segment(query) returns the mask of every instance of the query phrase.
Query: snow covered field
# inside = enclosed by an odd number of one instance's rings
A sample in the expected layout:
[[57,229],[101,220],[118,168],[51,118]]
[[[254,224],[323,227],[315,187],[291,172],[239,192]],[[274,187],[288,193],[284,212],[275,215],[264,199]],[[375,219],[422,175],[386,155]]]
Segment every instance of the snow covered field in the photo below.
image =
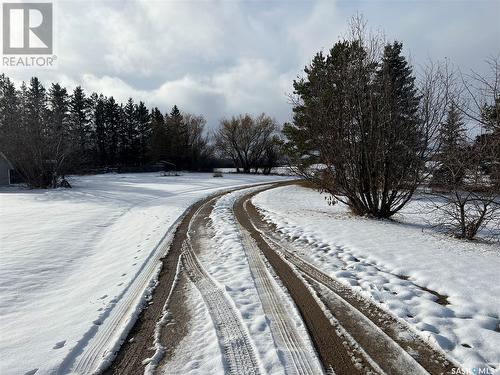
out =
[[328,206],[323,196],[313,190],[295,186],[288,186],[269,190],[254,197],[253,202],[276,227],[287,236],[294,239],[295,250],[318,267],[353,287],[362,294],[379,302],[383,308],[410,323],[418,333],[432,344],[440,347],[465,368],[483,367],[500,368],[500,244],[467,243],[448,237],[433,230],[417,212],[415,203],[411,203],[396,219],[401,223],[352,217],[344,205]]
[[[0,188],[0,374],[42,374],[58,371],[62,373],[72,370],[90,368],[96,360],[102,365],[112,358],[113,351],[126,330],[130,326],[158,271],[161,246],[170,238],[174,225],[185,210],[194,202],[217,191],[232,187],[277,180],[277,176],[262,176],[226,175],[222,178],[213,178],[211,174],[187,174],[176,177],[163,177],[158,174],[112,174],[76,177],[71,180],[74,189],[44,190],[30,190],[14,187]],[[90,356],[89,348],[95,352]]]

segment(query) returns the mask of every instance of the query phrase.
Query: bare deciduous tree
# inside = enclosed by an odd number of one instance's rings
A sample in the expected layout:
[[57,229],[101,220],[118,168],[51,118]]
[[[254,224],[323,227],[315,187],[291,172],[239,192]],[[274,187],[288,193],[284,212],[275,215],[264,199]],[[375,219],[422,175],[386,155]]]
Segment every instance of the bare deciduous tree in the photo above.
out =
[[[499,94],[500,72],[498,60],[492,59],[487,61],[493,74],[489,76],[483,76],[474,72],[469,75],[462,75],[462,89],[455,89],[452,101],[453,111],[450,110],[447,121],[443,121],[441,145],[446,146],[440,149],[439,166],[435,170],[435,180],[440,180],[437,187],[430,193],[438,198],[433,205],[440,214],[438,224],[448,229],[459,238],[473,240],[482,229],[489,227],[500,231],[500,185],[499,181],[500,155],[500,107]],[[471,132],[461,135],[461,126],[453,126],[453,122],[459,121],[456,111],[460,111],[465,118],[474,126],[474,130],[480,133],[475,139],[471,139]],[[451,138],[464,139],[454,145],[449,143]],[[464,92],[466,97],[462,98]]]
[[219,128],[215,135],[215,141],[216,147],[222,157],[230,158],[238,169],[242,169],[244,173],[249,173],[253,170],[256,173],[263,164],[270,170],[274,165],[269,165],[276,161],[276,156],[272,154],[276,152],[276,135],[278,128],[275,120],[264,114],[253,117],[248,114],[221,120]]
[[457,237],[470,240],[474,239],[481,230],[490,226],[496,226],[500,231],[500,194],[495,183],[482,167],[483,157],[488,151],[485,143],[478,139],[474,143],[455,150],[453,155],[449,155],[445,162],[441,164],[441,168],[447,171],[445,182],[432,189],[430,193],[434,198],[432,204],[439,214],[437,221],[438,225],[448,230]]

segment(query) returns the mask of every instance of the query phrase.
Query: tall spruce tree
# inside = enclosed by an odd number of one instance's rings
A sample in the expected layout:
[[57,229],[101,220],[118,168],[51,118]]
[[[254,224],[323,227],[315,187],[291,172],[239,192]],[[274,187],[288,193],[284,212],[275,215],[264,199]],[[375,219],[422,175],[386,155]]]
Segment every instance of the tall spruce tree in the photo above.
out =
[[122,164],[135,164],[137,161],[137,148],[138,128],[136,116],[136,108],[132,98],[129,98],[126,104],[123,108],[123,119],[120,125],[121,131],[120,130],[121,160]]
[[[25,93],[26,96],[22,103],[26,105],[24,113],[23,122],[23,126],[26,131],[25,138],[26,145],[29,146],[29,152],[31,153],[25,161],[21,169],[25,179],[29,182],[32,187],[46,187],[51,186],[53,180],[50,156],[47,150],[47,123],[48,111],[46,90],[38,79],[34,77],[30,81],[30,85]],[[31,162],[33,163],[32,168],[26,164]]]
[[159,109],[155,107],[151,112],[151,122],[150,153],[152,161],[165,161],[168,157],[167,153],[168,149],[168,142],[166,129],[164,117]]
[[167,130],[168,149],[166,154],[168,161],[174,163],[179,168],[184,168],[187,142],[187,132],[183,123],[183,117],[180,111],[176,105],[174,105],[169,115],[165,117],[165,123]]
[[81,86],[77,86],[74,90],[69,103],[69,126],[74,139],[74,146],[73,155],[76,165],[82,166],[87,165],[91,162],[91,158],[93,131],[90,119],[91,100],[87,98]]
[[104,166],[108,164],[108,155],[107,148],[108,136],[106,126],[106,98],[101,94],[93,93],[91,97],[92,107],[92,118],[94,133],[94,144],[96,155],[96,161],[99,166]]
[[427,145],[423,139],[417,112],[419,101],[411,67],[401,54],[402,44],[397,42],[385,46],[381,61],[376,59],[376,44],[367,46],[361,38],[337,42],[326,56],[319,52],[305,70],[306,78],[294,81],[294,89],[298,99],[294,108],[293,124],[288,124],[283,128],[288,140],[286,147],[293,163],[297,165],[299,173],[317,184],[319,189],[329,192],[337,199],[349,205],[356,214],[389,217],[399,211],[410,199],[417,185],[423,163],[422,154]]
[[427,147],[422,143],[425,135],[421,133],[420,121],[418,114],[420,99],[413,74],[412,68],[402,54],[402,43],[396,42],[385,46],[381,64],[377,74],[376,82],[377,100],[377,114],[378,128],[381,134],[378,138],[382,140],[383,149],[377,154],[381,156],[380,160],[383,164],[377,167],[382,179],[380,184],[376,183],[374,187],[381,192],[379,207],[381,216],[386,217],[390,216],[401,209],[411,197],[418,183],[421,172],[424,166],[423,153]]
[[112,96],[106,100],[105,105],[105,129],[107,136],[107,162],[111,165],[115,165],[119,160],[119,147],[120,137],[121,115],[121,109],[119,104],[115,100]]
[[460,184],[465,174],[467,166],[467,156],[466,131],[462,116],[456,105],[452,103],[449,108],[445,122],[441,126],[439,135],[440,145],[440,151],[438,157],[439,166],[434,173],[433,178],[433,183],[446,188],[452,188]]
[[19,99],[13,82],[3,74],[0,74],[0,150],[5,153],[6,153],[9,158],[15,151],[19,142],[19,132],[20,128],[19,119]]
[[145,102],[140,101],[138,105],[136,105],[135,110],[135,118],[137,125],[137,159],[140,165],[142,165],[146,163],[148,159],[148,148],[149,140],[151,136],[150,115],[148,110],[144,103]]
[[56,83],[51,86],[48,97],[49,107],[49,116],[46,127],[47,138],[46,145],[52,167],[52,186],[56,187],[58,183],[58,177],[66,172],[70,162],[69,158],[73,147],[73,141],[70,130],[69,121],[69,96],[66,89]]

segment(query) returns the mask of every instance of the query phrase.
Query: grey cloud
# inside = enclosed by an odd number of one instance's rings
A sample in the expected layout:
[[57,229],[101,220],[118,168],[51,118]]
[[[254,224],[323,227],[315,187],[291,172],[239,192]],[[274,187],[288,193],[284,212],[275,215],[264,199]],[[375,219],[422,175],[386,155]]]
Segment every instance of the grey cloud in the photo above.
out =
[[59,66],[57,70],[16,69],[5,72],[17,81],[26,80],[35,74],[47,82],[58,80],[71,88],[79,84],[89,91],[98,91],[124,100],[130,96],[166,111],[175,103],[184,110],[204,114],[212,127],[223,117],[243,112],[258,113],[264,111],[282,121],[290,120],[291,110],[286,94],[292,92],[292,81],[318,50],[330,48],[346,29],[347,19],[357,12],[363,13],[371,27],[384,29],[389,39],[403,40],[416,65],[430,58],[449,58],[465,69],[481,69],[481,63],[489,55],[499,52],[499,2],[495,1],[314,1],[257,1],[239,2],[222,1],[127,1],[91,2],[57,1],[56,7]]

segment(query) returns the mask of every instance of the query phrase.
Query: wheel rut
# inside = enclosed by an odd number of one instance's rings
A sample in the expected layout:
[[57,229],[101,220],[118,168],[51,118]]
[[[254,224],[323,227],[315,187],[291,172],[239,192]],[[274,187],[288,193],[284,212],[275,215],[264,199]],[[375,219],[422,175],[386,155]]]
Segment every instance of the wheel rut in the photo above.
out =
[[[314,293],[316,298],[326,311],[327,315],[331,314],[332,328],[340,333],[345,332],[355,342],[374,372],[381,372],[391,374],[450,374],[456,366],[442,353],[432,348],[406,326],[372,302],[359,296],[348,287],[323,272],[288,249],[293,248],[293,244],[272,232],[250,200],[257,192],[245,196],[235,206],[238,218],[242,223],[252,234],[259,246],[274,268],[276,263],[271,261],[273,257],[288,265],[292,269],[296,277],[300,278],[308,284],[310,293]],[[337,373],[346,373],[339,365],[332,365],[332,369]],[[277,270],[279,278],[287,277]],[[303,314],[304,319],[309,328],[307,316]],[[318,351],[321,357],[321,348],[317,347]]]
[[304,321],[324,368],[325,372],[339,374],[365,374],[378,372],[363,358],[354,356],[355,348],[350,346],[347,338],[336,332],[335,328],[323,311],[323,306],[319,304],[302,278],[295,271],[288,262],[284,259],[266,243],[252,223],[249,216],[244,207],[244,202],[256,193],[251,193],[238,200],[234,206],[234,213],[239,223],[248,231],[255,242],[273,268],[294,301]]
[[144,360],[151,357],[154,353],[154,344],[155,330],[157,323],[162,317],[164,313],[165,302],[171,293],[175,283],[179,261],[182,250],[182,244],[186,237],[189,224],[193,215],[204,203],[213,198],[207,198],[196,203],[187,210],[176,229],[171,242],[166,244],[162,252],[164,256],[161,260],[163,264],[162,268],[158,277],[158,285],[154,290],[149,303],[142,311],[134,325],[128,334],[110,367],[103,372],[105,374],[114,374],[118,375],[139,374],[144,373],[145,365]]
[[[166,329],[170,335],[175,334],[175,338],[162,339],[161,345],[165,347],[167,357],[173,354],[175,347],[186,334],[189,324],[189,315],[179,306],[171,308],[165,304],[169,296],[173,295],[175,301],[183,302],[182,291],[175,284],[179,262],[190,224],[196,212],[208,202],[213,202],[215,198],[219,197],[230,191],[240,190],[246,187],[241,187],[227,190],[210,196],[195,203],[184,213],[174,231],[171,241],[166,241],[158,253],[158,259],[155,259],[155,268],[160,261],[163,265],[158,277],[157,285],[152,294],[149,302],[143,309],[127,336],[123,338],[123,342],[113,361],[107,369],[99,371],[105,374],[132,375],[144,373],[148,361],[155,353],[155,331],[157,324],[164,316],[166,309],[170,313],[170,321],[175,321],[178,326],[185,328],[173,330]],[[80,373],[89,373],[97,371],[78,359],[77,365],[81,369]],[[75,365],[74,359],[63,368],[71,368]],[[101,358],[98,354],[92,357],[96,361]],[[165,336],[164,332],[160,332],[161,337]]]
[[[432,348],[407,326],[383,310],[373,302],[361,297],[350,288],[308,262],[295,252],[293,242],[274,233],[250,200],[257,193],[277,186],[269,184],[240,197],[233,206],[233,212],[238,225],[245,253],[276,347],[287,358],[285,372],[289,374],[316,374],[322,372],[314,353],[308,352],[306,340],[298,330],[289,312],[288,293],[301,316],[325,373],[339,374],[450,374],[456,366],[442,353]],[[188,210],[175,232],[160,275],[159,282],[149,306],[143,311],[107,374],[135,374],[144,372],[146,360],[154,354],[153,350],[156,324],[167,310],[178,323],[186,310],[169,307],[165,302],[171,296],[182,304],[181,291],[175,284],[176,271],[180,271],[185,282],[192,283],[200,292],[214,324],[227,373],[249,375],[264,373],[255,346],[232,300],[204,268],[198,257],[210,240],[209,217],[215,203],[225,192],[200,201]],[[168,343],[169,347],[157,370],[174,354],[175,347],[188,330],[191,317],[187,316],[176,334],[180,337],[166,339],[160,327],[160,344]]]
[[193,241],[193,237],[201,232],[198,228],[199,225],[203,225],[203,220],[207,216],[198,214],[212,202],[206,202],[195,214],[189,226],[187,239],[183,243],[182,261],[184,268],[192,281],[200,292],[212,318],[229,373],[236,375],[257,375],[262,373],[255,352],[252,341],[241,320],[237,312],[222,289],[218,286],[205,270],[198,259],[193,248],[201,243],[200,238]]
[[287,301],[284,300],[283,293],[270,274],[261,256],[260,251],[249,233],[244,228],[240,227],[240,232],[242,236],[245,251],[256,286],[266,317],[270,323],[270,327],[276,346],[287,358],[289,365],[286,370],[287,374],[306,374],[315,375],[322,371],[315,357],[310,353],[304,340],[300,335],[295,324],[290,317]]

